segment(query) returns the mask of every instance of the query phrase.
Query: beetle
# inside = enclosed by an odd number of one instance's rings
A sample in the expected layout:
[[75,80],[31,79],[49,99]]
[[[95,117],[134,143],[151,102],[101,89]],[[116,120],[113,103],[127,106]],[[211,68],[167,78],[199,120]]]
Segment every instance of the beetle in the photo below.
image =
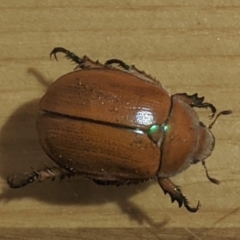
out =
[[[214,136],[210,130],[219,116],[230,114],[231,110],[226,110],[216,114],[216,109],[213,104],[204,101],[204,97],[198,97],[198,94],[189,95],[185,93],[170,95],[157,80],[144,72],[139,70],[133,65],[129,65],[118,59],[110,59],[103,64],[93,61],[86,56],[81,58],[63,47],[57,47],[49,54],[57,59],[57,53],[62,53],[78,65],[75,70],[61,77],[52,84],[40,101],[40,113],[37,123],[37,128],[40,142],[45,152],[58,166],[50,168],[46,167],[42,169],[19,175],[8,177],[7,181],[10,187],[15,188],[22,187],[37,180],[42,181],[58,177],[63,178],[78,175],[91,179],[98,184],[108,185],[112,184],[119,185],[143,182],[152,179],[156,179],[165,194],[169,193],[172,202],[177,201],[180,208],[183,204],[189,212],[196,212],[200,206],[199,200],[196,207],[191,207],[187,199],[178,186],[173,183],[169,178],[187,169],[192,164],[202,162],[205,169],[207,178],[217,185],[219,181],[209,176],[205,163],[205,159],[210,156],[214,148],[215,142]],[[200,120],[194,108],[208,108],[212,111],[210,117],[215,119],[207,128]]]

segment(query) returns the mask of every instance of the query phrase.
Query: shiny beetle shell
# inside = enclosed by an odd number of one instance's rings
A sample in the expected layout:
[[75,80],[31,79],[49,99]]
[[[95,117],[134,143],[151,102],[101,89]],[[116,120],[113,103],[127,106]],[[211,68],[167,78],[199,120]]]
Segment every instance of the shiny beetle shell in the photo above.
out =
[[[135,76],[129,74],[115,69],[86,69],[73,72],[62,77],[53,84],[42,99],[40,103],[40,107],[43,112],[37,124],[41,144],[46,152],[54,161],[67,170],[71,169],[76,172],[80,172],[88,177],[99,180],[114,181],[123,182],[133,180],[148,179],[156,175],[160,165],[161,157],[161,152],[159,148],[148,136],[147,131],[150,126],[156,123],[164,123],[167,119],[170,106],[170,100],[169,96],[165,90],[150,83],[143,81]],[[159,106],[163,111],[158,111]]]
[[[160,84],[150,76],[140,71],[133,66],[129,66],[117,59],[108,60],[104,65],[93,61],[86,57],[80,58],[73,53],[63,48],[55,48],[50,55],[56,56],[56,52],[63,52],[67,57],[78,64],[78,69],[61,77],[52,84],[39,103],[41,112],[37,124],[37,128],[41,145],[47,154],[60,167],[45,168],[27,175],[20,182],[16,182],[16,178],[8,179],[10,187],[21,187],[37,179],[41,181],[51,178],[78,175],[89,178],[99,184],[113,184],[117,185],[135,183],[154,178],[158,179],[159,184],[165,193],[169,193],[172,201],[178,201],[180,207],[183,204],[190,211],[194,212],[198,210],[200,203],[195,207],[190,207],[186,198],[181,191],[169,178],[186,169],[192,164],[202,161],[206,170],[204,160],[212,153],[215,141],[212,132],[199,119],[193,107],[204,108],[210,108],[212,112],[211,118],[215,115],[216,109],[212,104],[204,102],[204,97],[200,98],[196,95],[178,94],[170,96]],[[214,121],[222,114],[229,114],[231,111],[223,111],[218,114]],[[206,169],[207,176],[213,183],[218,183],[216,179],[210,178]],[[121,67],[113,67],[116,63]]]

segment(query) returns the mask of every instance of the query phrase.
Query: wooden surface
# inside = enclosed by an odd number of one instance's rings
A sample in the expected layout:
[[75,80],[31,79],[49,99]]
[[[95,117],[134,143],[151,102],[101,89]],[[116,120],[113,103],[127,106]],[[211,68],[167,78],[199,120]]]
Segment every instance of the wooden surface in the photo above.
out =
[[[181,239],[240,239],[240,185],[240,150],[239,146],[240,136],[240,102],[239,98],[240,80],[240,0],[221,0],[217,1],[199,0],[181,0],[177,1],[167,0],[112,1],[108,0],[96,1],[63,1],[1,0],[0,5],[0,127],[0,172],[1,176],[0,239]],[[75,65],[59,55],[59,62],[49,60],[49,54],[52,48],[61,46],[73,51],[80,56],[86,54],[94,60],[98,59],[103,62],[110,58],[118,58],[135,65],[156,77],[170,93],[178,92],[197,93],[216,106],[219,110],[232,109],[234,114],[220,118],[213,129],[216,139],[216,149],[207,161],[209,174],[222,182],[218,187],[207,180],[203,167],[199,164],[171,179],[180,186],[193,206],[200,199],[202,206],[198,213],[192,214],[170,202],[169,195],[165,196],[156,182],[142,184],[137,186],[111,187],[98,186],[90,181],[75,178],[64,181],[37,183],[21,189],[9,189],[6,183],[6,176],[20,172],[29,171],[31,167],[37,168],[52,164],[39,145],[35,126],[38,110],[38,100],[55,79],[73,69]],[[208,124],[209,111],[200,110],[201,120]]]

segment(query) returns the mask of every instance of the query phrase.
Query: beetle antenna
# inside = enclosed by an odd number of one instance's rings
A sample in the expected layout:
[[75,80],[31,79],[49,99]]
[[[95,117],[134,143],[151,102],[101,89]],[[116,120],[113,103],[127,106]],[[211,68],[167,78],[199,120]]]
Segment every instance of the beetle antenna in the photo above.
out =
[[213,121],[209,126],[208,128],[211,129],[215,123],[219,116],[223,115],[227,115],[232,113],[232,111],[230,110],[226,110],[219,112],[216,116]]
[[216,184],[220,184],[220,182],[216,179],[209,176],[205,161],[203,159],[202,164],[206,172],[206,175],[209,180],[213,183]]

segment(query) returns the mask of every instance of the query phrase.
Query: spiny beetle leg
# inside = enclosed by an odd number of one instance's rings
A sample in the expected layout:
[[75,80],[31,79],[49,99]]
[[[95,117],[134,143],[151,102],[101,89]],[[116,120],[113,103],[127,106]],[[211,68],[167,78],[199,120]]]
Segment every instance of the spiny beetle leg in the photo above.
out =
[[210,113],[209,117],[211,120],[214,116],[216,112],[216,109],[214,105],[210,103],[204,102],[204,97],[198,97],[198,94],[196,93],[192,95],[189,95],[185,93],[179,93],[172,96],[174,97],[178,97],[176,98],[180,99],[186,103],[190,106],[192,107],[203,108],[210,108],[211,112],[211,115]]
[[136,76],[148,82],[154,83],[155,84],[159,86],[161,86],[160,82],[159,82],[150,75],[147,74],[143,71],[141,71],[138,69],[133,65],[128,65],[124,62],[122,60],[116,59],[111,59],[107,61],[106,61],[104,65],[107,67],[111,66],[111,68],[113,64],[117,64],[120,67],[127,72]]
[[126,70],[129,70],[130,68],[130,66],[125,63],[121,60],[117,59],[110,59],[106,61],[104,65],[106,66],[110,66],[108,65],[112,66],[113,64],[117,64],[121,67]]
[[212,112],[209,116],[210,120],[211,119],[215,116],[217,110],[216,109],[214,105],[210,103],[204,102],[206,103],[202,103],[200,106],[196,106],[196,107],[201,108],[210,108],[211,112]]
[[69,59],[74,62],[78,64],[76,68],[74,69],[82,68],[80,69],[89,68],[95,69],[98,68],[105,68],[105,66],[97,61],[95,62],[90,59],[86,56],[84,56],[81,58],[77,56],[77,55],[70,51],[64,48],[60,47],[57,47],[53,49],[50,54],[50,58],[52,56],[52,54],[57,61],[57,53],[62,52],[60,53],[64,53],[67,59]]
[[178,203],[180,208],[183,204],[187,210],[191,212],[197,212],[200,207],[200,203],[199,201],[196,207],[190,207],[187,199],[182,193],[180,189],[181,188],[177,186],[168,178],[163,178],[159,177],[158,179],[159,185],[160,185],[162,189],[165,194],[168,193],[170,196],[173,203],[176,200]]
[[83,63],[83,59],[79,57],[72,52],[64,48],[60,47],[57,47],[53,49],[50,54],[50,59],[52,56],[53,55],[56,60],[58,60],[57,57],[57,53],[59,53],[60,52],[65,54],[66,58],[71,60],[80,65],[81,64]]
[[50,168],[46,167],[40,170],[36,170],[32,168],[32,172],[28,173],[25,173],[8,177],[7,180],[8,185],[12,188],[18,188],[23,187],[37,180],[40,182],[50,179],[53,180],[57,177],[58,177],[61,179],[66,178],[64,177],[69,177],[72,175],[74,175],[74,173],[68,172],[63,169],[59,167],[54,167]]

